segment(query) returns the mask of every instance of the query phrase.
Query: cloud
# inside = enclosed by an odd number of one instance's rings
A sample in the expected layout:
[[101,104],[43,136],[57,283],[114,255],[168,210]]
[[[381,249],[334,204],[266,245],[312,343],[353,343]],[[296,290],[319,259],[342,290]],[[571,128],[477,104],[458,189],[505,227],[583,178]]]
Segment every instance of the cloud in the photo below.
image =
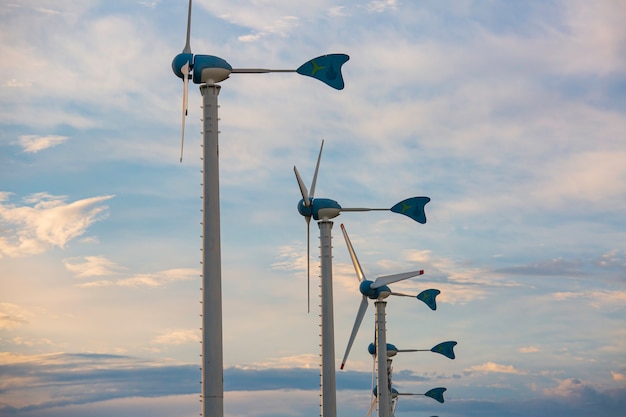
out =
[[523,347],[519,348],[519,351],[522,353],[535,353],[540,351],[539,349],[533,346],[529,346],[527,347]]
[[14,304],[8,303],[0,303],[0,329],[10,330],[13,329],[18,328],[28,323],[28,319],[29,313],[22,308]]
[[558,381],[558,386],[554,388],[548,388],[543,391],[546,396],[571,397],[580,397],[587,396],[592,394],[594,390],[590,386],[586,384],[578,378],[571,378],[567,379]]
[[466,372],[499,373],[511,374],[522,375],[526,375],[528,372],[518,370],[511,365],[503,365],[492,362],[488,362],[481,365],[476,365],[465,369]]
[[376,12],[380,13],[384,12],[388,10],[397,10],[397,0],[376,0],[369,2],[366,6],[367,10],[371,12]]
[[[85,278],[97,276],[108,276],[117,274],[117,271],[122,268],[113,262],[102,256],[86,256],[82,258],[77,258],[65,259],[63,262],[67,269],[75,274],[77,278]],[[84,260],[81,263],[80,259]]]
[[106,216],[107,206],[101,205],[105,201],[111,199],[113,195],[93,197],[66,203],[66,196],[55,196],[44,193],[36,193],[24,199],[25,204],[20,206],[13,204],[0,204],[0,225],[5,229],[4,236],[0,238],[0,257],[4,255],[12,257],[31,255],[41,253],[52,247],[64,248],[66,244],[76,237],[83,235],[91,224],[102,219]]
[[615,310],[622,309],[626,303],[626,291],[622,290],[617,290],[613,291],[609,290],[589,290],[587,291],[577,291],[579,292],[570,291],[556,292],[551,295],[554,299],[558,301],[577,300],[581,299],[591,306],[597,309],[602,309]]
[[618,381],[621,382],[626,381],[626,374],[617,372],[611,371],[612,378],[614,381]]
[[29,153],[35,153],[48,148],[56,146],[66,141],[69,138],[65,136],[50,135],[48,136],[24,135],[19,137],[19,144],[23,147],[24,152]]
[[154,273],[137,274],[127,278],[121,279],[116,281],[116,285],[130,287],[160,287],[172,282],[195,279],[198,277],[198,270],[190,268],[180,268],[176,269],[172,269],[161,271]]
[[175,330],[168,330],[159,335],[152,339],[151,343],[155,344],[164,345],[180,345],[190,343],[196,343],[196,345],[201,338],[200,330],[195,329],[179,329]]

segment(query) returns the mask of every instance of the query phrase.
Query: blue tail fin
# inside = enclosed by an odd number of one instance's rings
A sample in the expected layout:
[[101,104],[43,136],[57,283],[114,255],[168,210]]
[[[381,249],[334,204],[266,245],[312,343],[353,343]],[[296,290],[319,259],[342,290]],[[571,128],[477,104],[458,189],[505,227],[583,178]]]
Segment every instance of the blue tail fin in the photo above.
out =
[[296,71],[299,74],[315,78],[338,90],[344,89],[344,83],[341,71],[341,66],[349,60],[349,56],[344,54],[330,54],[317,57],[301,65]]
[[430,203],[430,198],[422,196],[423,197],[412,197],[402,201],[393,206],[390,210],[393,212],[405,215],[418,222],[422,224],[426,223],[425,206],[429,201]]
[[444,400],[443,393],[448,389],[441,387],[437,388],[434,388],[425,393],[424,395],[428,397],[432,398],[441,403],[444,403]]
[[427,304],[429,308],[434,311],[437,308],[436,303],[436,297],[440,294],[440,290],[436,289],[429,289],[423,291],[419,294],[418,294],[416,298],[422,301],[426,304]]

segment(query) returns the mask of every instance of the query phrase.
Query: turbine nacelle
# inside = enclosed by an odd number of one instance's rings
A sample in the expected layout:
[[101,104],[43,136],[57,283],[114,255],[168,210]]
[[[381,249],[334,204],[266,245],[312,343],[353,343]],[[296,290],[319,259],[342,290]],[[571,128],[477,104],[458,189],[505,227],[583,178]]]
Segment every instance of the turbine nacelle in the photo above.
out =
[[375,300],[380,299],[384,299],[391,295],[392,293],[391,289],[386,285],[378,287],[373,287],[374,281],[367,280],[363,280],[359,286],[359,291],[365,296],[371,299]]
[[182,68],[187,64],[192,72],[191,80],[196,84],[202,84],[206,83],[211,84],[218,83],[228,79],[233,69],[231,65],[223,59],[216,56],[208,55],[195,55],[183,52],[175,57],[172,63],[172,67],[174,74],[180,78],[184,79],[185,75]]
[[304,199],[300,200],[297,207],[298,211],[302,216],[312,218],[317,221],[318,220],[329,219],[337,217],[341,213],[342,208],[336,201],[325,198],[315,198],[308,197],[309,202],[307,206]]

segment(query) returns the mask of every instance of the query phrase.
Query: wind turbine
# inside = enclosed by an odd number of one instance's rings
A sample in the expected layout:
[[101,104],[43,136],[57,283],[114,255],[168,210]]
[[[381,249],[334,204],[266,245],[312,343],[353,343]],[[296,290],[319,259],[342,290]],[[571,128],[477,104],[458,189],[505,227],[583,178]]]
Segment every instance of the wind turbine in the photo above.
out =
[[203,97],[203,143],[202,270],[203,283],[202,288],[202,391],[201,396],[203,416],[223,417],[223,352],[222,327],[221,262],[220,231],[219,176],[218,137],[218,97],[221,87],[218,83],[227,79],[233,73],[295,72],[318,79],[335,89],[342,90],[344,85],[340,67],[350,58],[344,54],[323,55],[308,61],[295,70],[275,70],[259,68],[243,69],[235,69],[225,60],[217,56],[192,54],[190,44],[190,36],[192,1],[189,0],[187,21],[186,42],[182,52],[174,57],[171,70],[183,81],[182,125],[180,162],[182,159],[185,122],[188,106],[188,89],[189,79],[200,86],[200,90]]
[[[429,349],[398,349],[394,344],[386,343],[387,366],[389,378],[389,386],[392,386],[391,382],[392,372],[391,361],[398,353],[411,352],[431,352],[440,354],[450,359],[455,359],[454,347],[457,345],[457,341],[446,341],[440,343]],[[391,388],[392,408],[392,416],[395,415],[395,411],[400,396],[416,395],[421,395],[432,398],[441,403],[444,402],[443,394],[447,388],[438,387],[430,390],[423,394],[407,393],[398,392],[395,388]],[[368,351],[372,356],[374,366],[372,370],[372,400],[368,416],[370,415],[376,403],[375,397],[378,392],[374,386],[375,369],[377,354],[377,348],[375,343],[368,344]]]
[[[324,142],[322,141],[310,190],[305,185],[295,165],[294,170],[301,193],[302,199],[298,204],[298,212],[305,217],[307,225],[307,288],[310,288],[310,222],[311,218],[317,221],[320,231],[321,295],[321,312],[320,316],[321,338],[321,376],[321,415],[325,417],[336,417],[336,389],[333,304],[332,275],[332,230],[333,222],[329,220],[336,217],[342,212],[383,210],[402,214],[420,223],[426,223],[424,207],[430,201],[430,197],[413,197],[402,201],[390,208],[344,208],[335,200],[314,197],[316,184]],[[310,289],[307,298],[309,299]]]
[[[391,295],[404,296],[410,295],[393,292],[387,285],[423,274],[425,270],[420,270],[378,277],[373,281],[367,279],[363,271],[355,251],[352,245],[343,223],[341,228],[359,283],[359,290],[362,294],[362,298],[344,356],[342,360],[341,369],[343,369],[360,326],[369,304],[368,299],[375,300],[376,312],[376,354],[378,370],[377,375],[378,387],[389,388],[378,390],[376,397],[379,405],[379,412],[378,417],[392,417],[392,393],[388,370],[388,359],[386,336],[386,322],[385,318],[386,310],[386,298]],[[425,302],[432,310],[436,309],[436,297],[440,292],[435,289],[428,289],[414,297]]]

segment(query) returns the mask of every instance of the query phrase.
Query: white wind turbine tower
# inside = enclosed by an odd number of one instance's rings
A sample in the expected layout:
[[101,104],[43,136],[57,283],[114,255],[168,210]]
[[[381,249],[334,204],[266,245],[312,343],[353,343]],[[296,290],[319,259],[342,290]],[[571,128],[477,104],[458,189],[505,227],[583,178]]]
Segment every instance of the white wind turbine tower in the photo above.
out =
[[303,199],[298,204],[298,212],[305,217],[307,225],[307,287],[309,286],[310,232],[310,222],[311,218],[317,221],[320,231],[321,295],[320,313],[321,341],[321,383],[321,417],[336,417],[336,387],[334,333],[333,294],[332,285],[332,230],[333,222],[329,220],[336,217],[342,212],[367,211],[390,211],[404,215],[420,223],[426,223],[424,207],[430,201],[430,197],[412,197],[404,200],[389,208],[343,208],[334,200],[314,197],[317,179],[324,141],[322,141],[311,186],[309,191],[305,185],[295,165],[294,170]]
[[190,79],[196,84],[200,84],[200,90],[203,97],[203,133],[202,254],[202,385],[201,399],[203,416],[223,417],[223,362],[220,223],[218,137],[218,96],[221,88],[218,83],[227,79],[232,73],[251,73],[294,72],[315,78],[338,90],[343,89],[344,85],[340,67],[350,58],[344,54],[325,55],[312,59],[294,70],[275,70],[259,68],[243,69],[235,69],[225,60],[216,56],[192,54],[190,46],[190,35],[192,0],[189,0],[186,39],[184,50],[173,59],[172,70],[183,82],[182,128],[181,145],[181,163],[184,138],[185,118],[187,114],[188,92],[188,84]]

